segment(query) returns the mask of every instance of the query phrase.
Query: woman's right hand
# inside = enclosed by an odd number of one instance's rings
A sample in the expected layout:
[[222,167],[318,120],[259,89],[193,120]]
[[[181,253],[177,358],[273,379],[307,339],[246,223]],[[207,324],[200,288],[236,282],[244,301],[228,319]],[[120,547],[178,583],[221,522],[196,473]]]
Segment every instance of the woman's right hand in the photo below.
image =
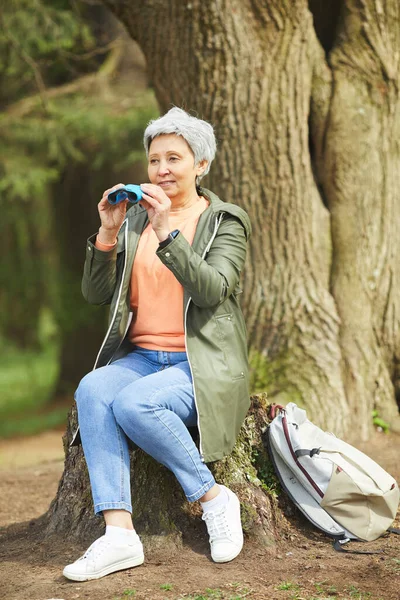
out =
[[101,222],[101,226],[99,232],[99,241],[105,244],[112,244],[115,242],[119,230],[125,217],[127,208],[128,200],[125,200],[114,205],[111,205],[108,201],[108,194],[113,191],[124,186],[124,184],[120,183],[104,191],[102,198],[98,205],[98,210]]

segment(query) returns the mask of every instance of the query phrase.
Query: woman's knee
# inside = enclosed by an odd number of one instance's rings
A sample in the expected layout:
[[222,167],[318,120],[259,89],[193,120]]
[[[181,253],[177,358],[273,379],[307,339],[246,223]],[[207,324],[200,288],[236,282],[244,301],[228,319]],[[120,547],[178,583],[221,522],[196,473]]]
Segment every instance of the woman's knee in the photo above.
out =
[[115,397],[112,405],[112,409],[116,420],[122,426],[124,422],[128,419],[130,423],[134,424],[137,419],[137,410],[138,406],[132,390],[121,390]]
[[106,398],[108,394],[104,394],[105,388],[107,384],[107,380],[102,373],[102,369],[98,369],[90,372],[82,378],[75,393],[75,399],[78,405],[81,405],[88,402],[92,403],[105,395]]

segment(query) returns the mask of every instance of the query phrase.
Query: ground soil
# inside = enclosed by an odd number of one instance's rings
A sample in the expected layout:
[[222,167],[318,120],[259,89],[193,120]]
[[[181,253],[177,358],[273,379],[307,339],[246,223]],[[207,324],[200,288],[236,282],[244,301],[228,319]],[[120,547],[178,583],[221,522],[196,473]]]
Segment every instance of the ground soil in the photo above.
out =
[[[180,598],[194,598],[204,594],[204,598],[263,600],[322,600],[327,598],[383,600],[400,600],[400,536],[391,535],[370,544],[362,544],[362,549],[380,549],[382,553],[369,556],[341,554],[334,551],[329,540],[296,515],[291,521],[292,533],[289,539],[282,540],[273,548],[265,549],[247,540],[242,554],[231,563],[220,566],[211,562],[205,537],[197,546],[192,544],[175,553],[166,554],[160,552],[147,555],[145,564],[138,568],[116,573],[97,581],[81,583],[67,581],[62,575],[63,566],[77,558],[86,548],[66,540],[39,541],[40,519],[54,496],[63,467],[62,432],[55,431],[28,438],[0,442],[0,600],[122,600],[129,597],[138,600],[176,600]],[[360,447],[400,480],[400,436],[375,433],[374,439]],[[400,526],[400,513],[395,525]]]

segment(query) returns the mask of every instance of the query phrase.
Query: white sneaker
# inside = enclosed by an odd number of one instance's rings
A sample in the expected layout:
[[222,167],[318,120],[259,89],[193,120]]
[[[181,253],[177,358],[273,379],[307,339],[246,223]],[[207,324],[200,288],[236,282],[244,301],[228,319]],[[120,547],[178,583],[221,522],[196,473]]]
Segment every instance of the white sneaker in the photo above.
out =
[[240,515],[240,505],[239,500],[233,492],[224,486],[219,485],[225,489],[229,499],[228,503],[220,507],[214,511],[208,511],[203,514],[202,519],[206,522],[211,550],[211,555],[214,562],[222,563],[231,561],[241,552],[243,545],[243,534]]
[[81,558],[64,568],[63,575],[70,580],[79,581],[83,581],[97,579],[116,571],[137,566],[144,562],[143,546],[138,536],[133,536],[122,544],[111,536],[103,535],[92,544]]

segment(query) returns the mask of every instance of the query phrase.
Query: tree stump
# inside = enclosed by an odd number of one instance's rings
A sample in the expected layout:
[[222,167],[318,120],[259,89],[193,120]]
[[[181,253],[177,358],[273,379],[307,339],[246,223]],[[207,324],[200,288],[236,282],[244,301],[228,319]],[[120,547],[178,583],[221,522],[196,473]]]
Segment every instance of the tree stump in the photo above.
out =
[[[278,507],[276,491],[278,484],[263,444],[263,434],[268,423],[268,402],[265,394],[251,396],[251,406],[233,451],[231,455],[210,465],[216,480],[232,489],[240,499],[243,528],[246,534],[267,548],[271,548],[279,536],[286,528],[284,517]],[[198,502],[190,503],[186,501],[183,492],[173,474],[138,448],[131,452],[131,478],[134,526],[148,547],[155,548],[168,546],[170,550],[181,548],[184,541],[200,536],[204,538],[205,530],[200,518],[201,510]],[[65,465],[56,496],[44,518],[46,537],[56,534],[74,539],[91,541],[102,534],[104,529],[103,519],[94,516],[90,484],[82,447],[69,447],[77,421],[76,408],[72,407],[66,433],[63,439],[65,454]]]

